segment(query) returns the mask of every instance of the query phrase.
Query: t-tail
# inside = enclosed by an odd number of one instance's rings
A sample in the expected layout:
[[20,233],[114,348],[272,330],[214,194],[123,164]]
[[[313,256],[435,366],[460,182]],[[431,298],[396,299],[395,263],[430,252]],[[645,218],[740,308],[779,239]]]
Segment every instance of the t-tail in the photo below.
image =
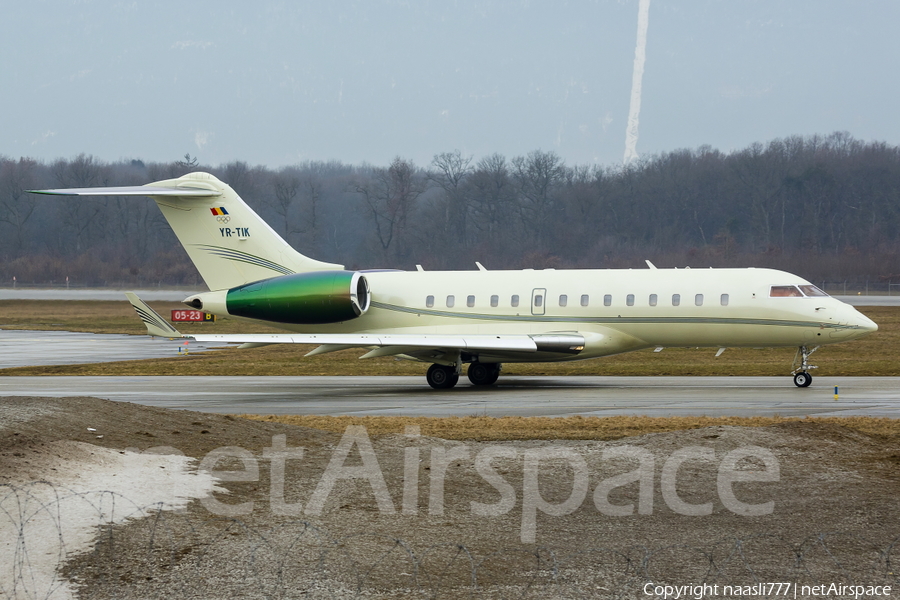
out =
[[178,178],[151,183],[144,186],[43,190],[36,193],[75,196],[150,196],[157,204],[210,290],[222,290],[269,278],[297,273],[328,270],[341,270],[344,266],[314,260],[297,252],[248,206],[231,187],[209,173],[195,172]]

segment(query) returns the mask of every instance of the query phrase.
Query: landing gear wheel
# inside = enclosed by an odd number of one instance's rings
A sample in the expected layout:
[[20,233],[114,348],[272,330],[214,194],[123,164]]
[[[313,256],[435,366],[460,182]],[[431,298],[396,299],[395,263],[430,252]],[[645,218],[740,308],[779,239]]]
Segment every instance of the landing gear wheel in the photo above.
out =
[[488,363],[472,362],[469,367],[467,373],[469,380],[475,385],[481,386],[494,384],[498,379],[500,372],[500,363]]
[[812,377],[809,373],[805,372],[799,372],[794,375],[794,383],[797,387],[804,388],[810,386],[812,381]]
[[[804,388],[809,386],[812,381],[812,377],[808,371],[818,367],[809,364],[809,357],[819,348],[816,346],[811,349],[804,345],[799,347],[792,366],[796,367],[792,372],[794,379],[794,384],[798,387]],[[799,359],[799,367],[798,364],[798,357]]]
[[426,374],[426,379],[429,385],[435,389],[449,389],[455,386],[459,380],[459,376],[456,372],[455,368],[437,364],[432,364],[429,368]]

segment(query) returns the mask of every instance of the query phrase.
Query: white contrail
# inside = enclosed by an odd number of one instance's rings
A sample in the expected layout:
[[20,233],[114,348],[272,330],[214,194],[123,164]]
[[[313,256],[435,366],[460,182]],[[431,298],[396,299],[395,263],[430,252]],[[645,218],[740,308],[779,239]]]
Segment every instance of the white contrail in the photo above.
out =
[[634,62],[630,107],[626,131],[624,163],[627,164],[638,158],[636,148],[638,137],[638,127],[641,102],[642,79],[646,55],[646,46],[650,0],[639,0],[639,7],[637,31],[637,39]]

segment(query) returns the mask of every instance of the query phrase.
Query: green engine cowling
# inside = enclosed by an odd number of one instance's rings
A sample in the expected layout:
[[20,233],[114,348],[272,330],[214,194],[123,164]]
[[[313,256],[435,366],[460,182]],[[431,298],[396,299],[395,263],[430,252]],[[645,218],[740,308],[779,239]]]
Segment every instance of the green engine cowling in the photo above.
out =
[[318,271],[281,276],[255,282],[229,289],[226,296],[227,314],[272,322],[296,324],[327,324],[355,319],[366,312],[370,304],[370,291],[365,277],[360,272],[342,271]]

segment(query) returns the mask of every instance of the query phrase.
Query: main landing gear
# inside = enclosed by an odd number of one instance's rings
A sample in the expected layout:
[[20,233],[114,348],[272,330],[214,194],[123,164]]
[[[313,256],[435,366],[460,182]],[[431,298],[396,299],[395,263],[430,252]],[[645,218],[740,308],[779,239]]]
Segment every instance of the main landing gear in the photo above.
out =
[[[459,367],[432,364],[426,374],[426,380],[433,389],[451,389],[459,382],[460,372]],[[475,386],[491,385],[497,381],[501,370],[501,363],[482,363],[475,361],[470,364],[467,373],[469,379]]]
[[[818,345],[810,350],[806,345],[799,347],[794,359],[793,364],[794,368],[792,372],[794,383],[797,387],[806,388],[812,383],[812,377],[808,371],[818,367],[809,364],[809,356],[818,349]],[[798,356],[800,365],[797,366],[798,360]]]
[[475,385],[483,386],[494,384],[498,379],[501,369],[501,363],[481,363],[476,361],[470,364],[467,374],[470,381]]
[[436,364],[432,364],[429,368],[426,374],[426,379],[429,385],[435,389],[448,389],[454,387],[457,383],[459,379],[459,373],[456,367],[442,365]]

